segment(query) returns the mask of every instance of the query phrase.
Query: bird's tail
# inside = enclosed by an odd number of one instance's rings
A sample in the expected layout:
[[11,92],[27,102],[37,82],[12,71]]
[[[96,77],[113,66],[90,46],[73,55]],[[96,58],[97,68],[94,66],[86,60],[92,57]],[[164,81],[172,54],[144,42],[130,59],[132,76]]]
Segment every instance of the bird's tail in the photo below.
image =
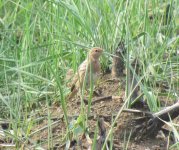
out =
[[69,87],[73,86],[71,84],[73,80],[74,74],[74,73],[73,69],[69,69],[66,74],[65,81],[67,81],[67,86]]
[[78,90],[79,89],[74,88],[71,92],[67,97],[68,100],[71,99],[77,94]]

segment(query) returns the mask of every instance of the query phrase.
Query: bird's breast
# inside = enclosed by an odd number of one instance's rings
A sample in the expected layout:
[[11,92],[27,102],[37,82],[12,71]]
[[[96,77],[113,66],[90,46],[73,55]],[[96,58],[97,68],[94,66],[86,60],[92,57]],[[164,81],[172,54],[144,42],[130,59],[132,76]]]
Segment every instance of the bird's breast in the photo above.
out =
[[100,65],[99,61],[95,61],[93,62],[92,63],[92,70],[94,74],[97,73],[101,72],[100,71]]

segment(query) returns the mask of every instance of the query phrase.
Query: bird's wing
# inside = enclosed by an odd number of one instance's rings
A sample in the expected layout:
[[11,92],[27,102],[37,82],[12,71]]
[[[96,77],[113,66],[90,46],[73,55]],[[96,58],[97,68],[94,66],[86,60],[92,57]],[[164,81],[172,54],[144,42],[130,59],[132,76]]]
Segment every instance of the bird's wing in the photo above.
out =
[[76,73],[73,79],[72,84],[71,90],[72,92],[77,85],[79,87],[82,82],[83,82],[85,74],[88,61],[86,59],[85,62],[84,60],[82,64],[80,64],[80,65],[77,72]]
[[86,59],[84,62],[83,60],[83,64],[82,62],[78,69],[79,72],[85,72],[88,64],[88,61]]

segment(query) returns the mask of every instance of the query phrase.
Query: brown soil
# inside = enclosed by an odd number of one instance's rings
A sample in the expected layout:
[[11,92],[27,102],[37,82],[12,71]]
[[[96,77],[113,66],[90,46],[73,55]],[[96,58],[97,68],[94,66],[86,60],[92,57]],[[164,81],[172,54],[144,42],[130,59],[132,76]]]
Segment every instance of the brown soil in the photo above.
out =
[[[111,124],[111,116],[117,113],[120,109],[124,102],[125,96],[125,87],[122,86],[125,85],[125,77],[118,79],[111,79],[111,74],[106,75],[102,76],[96,88],[96,92],[101,93],[100,97],[112,95],[113,96],[118,96],[114,99],[110,99],[95,103],[91,108],[91,113],[92,117],[88,121],[89,133],[92,139],[97,123],[97,116],[105,116],[105,126],[107,130],[107,134]],[[167,145],[170,144],[167,137],[159,135],[155,138],[151,138],[135,141],[134,139],[130,139],[130,132],[134,126],[131,120],[139,116],[129,113],[123,112],[118,119],[113,131],[115,148],[113,149],[120,150],[126,149],[131,150],[163,150],[167,149]],[[46,149],[65,149],[59,147],[65,143],[63,140],[65,136],[66,127],[61,106],[57,106],[54,104],[50,109],[50,115],[54,119],[50,121],[54,123],[51,128],[46,128],[33,136],[32,137],[33,141],[38,141],[41,146]],[[71,116],[69,121],[72,122],[80,113],[80,99],[78,95],[76,98],[72,99],[67,102],[67,106],[68,116]],[[43,122],[39,122],[39,126],[33,131],[35,131],[47,125],[48,123],[47,119],[42,121]],[[52,139],[49,145],[46,142],[48,138]],[[52,135],[48,136],[48,130],[52,130]],[[99,98],[99,96],[94,96],[93,99]],[[45,111],[41,114],[47,113]]]

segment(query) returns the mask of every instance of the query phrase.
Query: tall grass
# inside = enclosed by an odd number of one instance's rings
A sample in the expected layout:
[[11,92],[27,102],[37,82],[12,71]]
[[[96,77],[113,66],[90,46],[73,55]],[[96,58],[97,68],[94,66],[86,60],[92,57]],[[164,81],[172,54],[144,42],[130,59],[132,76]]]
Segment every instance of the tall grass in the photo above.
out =
[[[78,65],[85,59],[88,49],[94,46],[99,46],[109,53],[113,53],[120,40],[124,40],[127,50],[127,54],[124,58],[128,73],[130,70],[130,62],[135,58],[140,59],[140,69],[141,75],[135,76],[147,102],[151,111],[156,111],[160,109],[157,104],[158,96],[164,95],[169,99],[175,100],[178,99],[179,72],[178,63],[178,46],[179,42],[178,38],[179,28],[179,2],[172,0],[153,0],[149,1],[145,0],[132,1],[126,0],[106,0],[102,1],[88,0],[81,1],[75,0],[51,0],[47,1],[41,0],[36,1],[14,0],[2,0],[0,4],[0,95],[1,113],[0,118],[10,122],[10,127],[15,133],[8,132],[9,136],[14,139],[17,149],[19,148],[21,144],[28,140],[30,134],[30,130],[36,126],[37,120],[33,118],[34,113],[41,111],[41,101],[46,104],[47,109],[48,127],[48,148],[52,147],[53,140],[51,126],[51,117],[49,111],[50,106],[56,98],[62,107],[66,122],[67,132],[68,133],[69,123],[67,118],[66,101],[65,97],[69,91],[67,87],[64,78],[68,69],[71,68],[77,70]],[[104,55],[101,61],[103,70],[110,66],[112,58],[108,55]],[[165,85],[168,89],[164,92],[158,91],[157,84]],[[126,82],[126,100],[129,100],[131,92]],[[171,6],[168,12],[166,10],[168,3]],[[20,139],[25,135],[25,141]],[[126,78],[129,83],[128,75]],[[90,112],[90,106],[87,111]],[[21,134],[23,130],[24,135]]]

